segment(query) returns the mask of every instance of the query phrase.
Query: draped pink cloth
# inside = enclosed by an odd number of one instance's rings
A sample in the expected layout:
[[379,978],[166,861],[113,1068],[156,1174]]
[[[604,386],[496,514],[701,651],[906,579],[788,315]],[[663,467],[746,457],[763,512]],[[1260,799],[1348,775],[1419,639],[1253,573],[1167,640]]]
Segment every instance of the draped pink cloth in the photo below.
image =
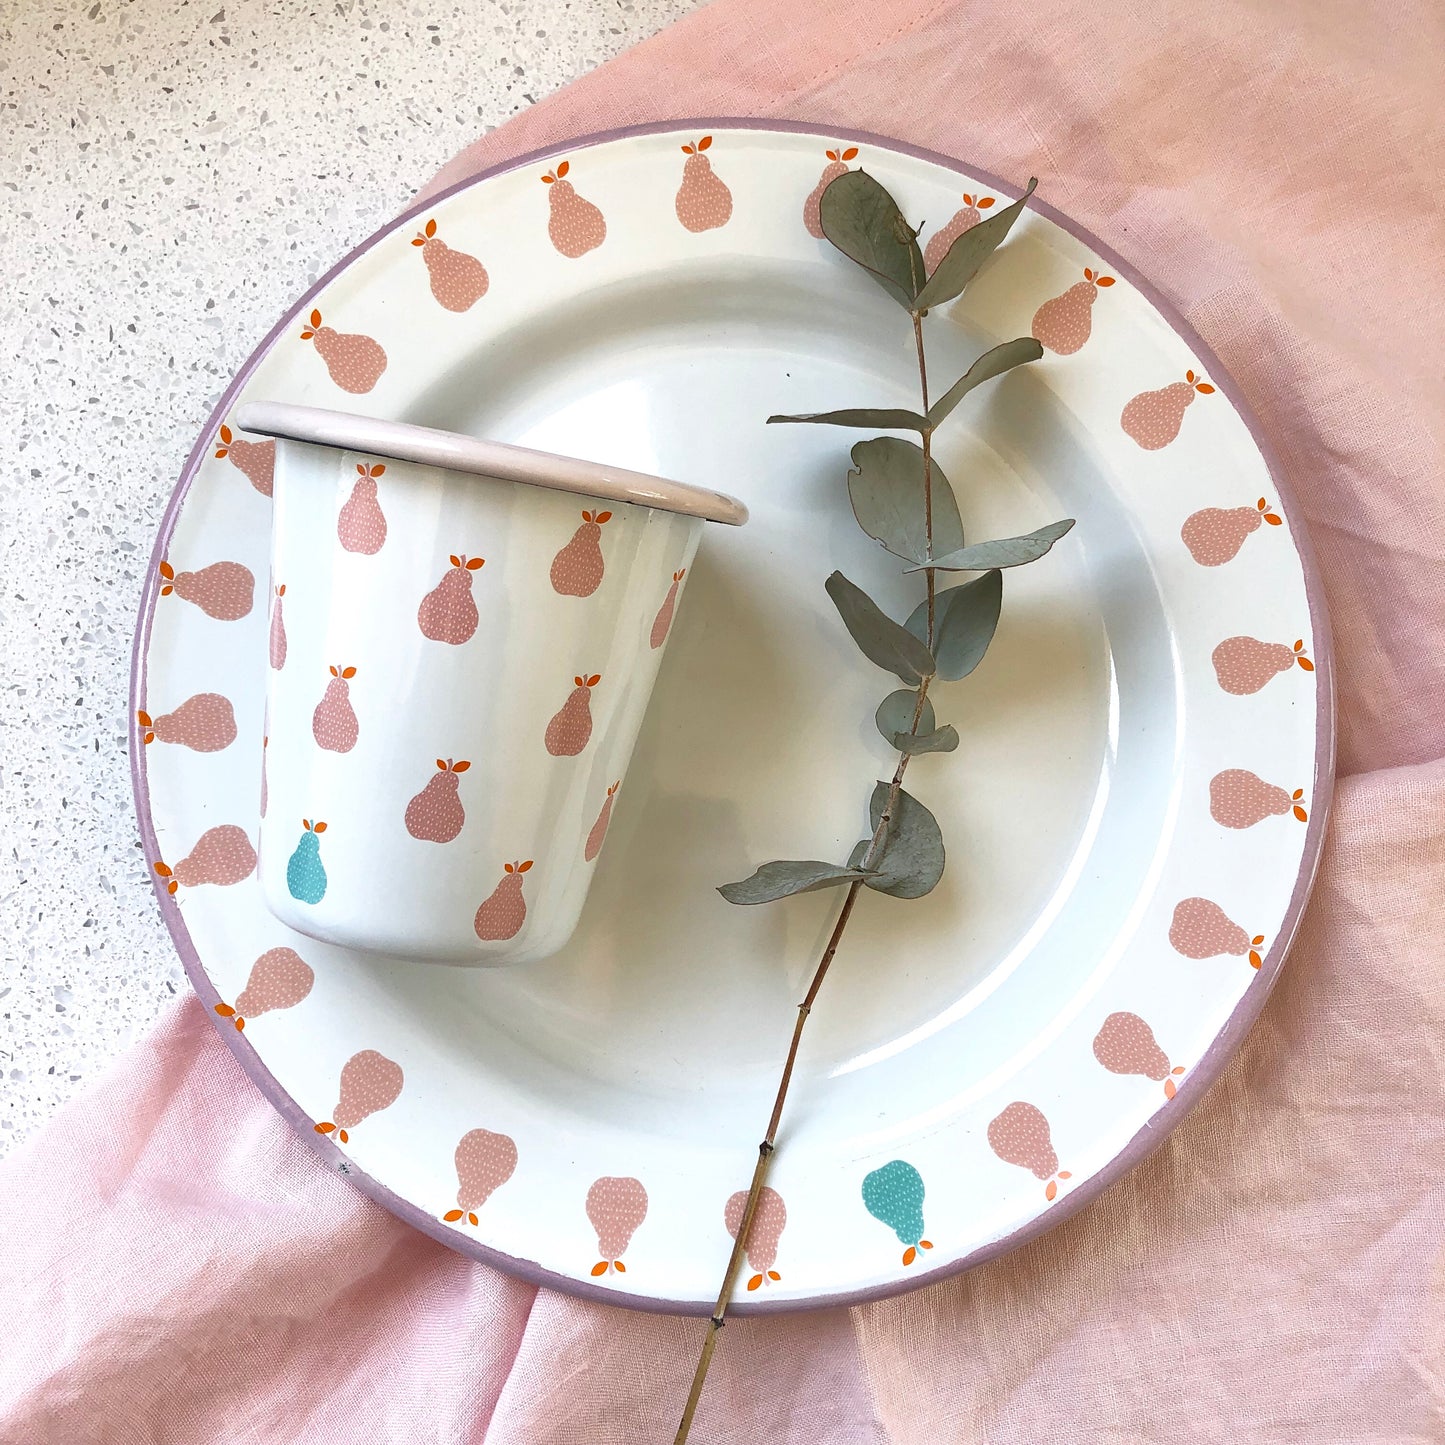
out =
[[[1333,616],[1338,666],[1341,778],[1325,863],[1293,957],[1261,1020],[1219,1085],[1155,1155],[1074,1220],[1010,1257],[921,1293],[857,1309],[732,1324],[726,1331],[694,1436],[699,1445],[1087,1441],[1420,1443],[1445,1439],[1445,526],[1440,345],[1445,333],[1445,154],[1440,117],[1445,15],[1433,0],[1150,0],[941,0],[719,1],[471,146],[434,185],[552,141],[643,120],[751,113],[876,131],[965,158],[998,175],[1040,177],[1040,192],[1154,279],[1222,359],[1256,410],[1312,525]],[[408,1230],[324,1168],[253,1090],[195,1001],[186,1001],[100,1086],[0,1169],[0,1443],[403,1442],[588,1445],[669,1440],[703,1327],[697,1321],[630,1315],[520,1284]]]

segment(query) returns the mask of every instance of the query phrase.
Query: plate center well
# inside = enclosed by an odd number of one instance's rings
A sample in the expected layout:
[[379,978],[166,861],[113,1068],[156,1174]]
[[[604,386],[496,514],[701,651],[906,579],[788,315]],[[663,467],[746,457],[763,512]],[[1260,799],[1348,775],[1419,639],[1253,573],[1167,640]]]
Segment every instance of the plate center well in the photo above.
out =
[[[740,495],[753,512],[747,528],[708,527],[579,932],[563,954],[524,969],[494,973],[408,967],[394,976],[406,1008],[426,1013],[439,1046],[525,1076],[525,1091],[554,1096],[559,1107],[695,1136],[696,1114],[677,1102],[704,1093],[713,1105],[771,1093],[794,1010],[842,895],[831,891],[750,910],[725,904],[714,888],[772,857],[844,858],[865,827],[868,790],[894,763],[872,720],[878,702],[899,684],[856,652],[822,589],[836,566],[901,617],[923,590],[858,530],[847,501],[848,447],[870,433],[765,424],[768,414],[849,405],[917,406],[916,364],[905,318],[868,288],[841,310],[816,266],[733,269],[718,262],[717,275],[621,284],[529,320],[525,336],[490,337],[415,404],[407,419],[659,472]],[[989,656],[971,679],[937,688],[937,716],[960,730],[959,751],[914,762],[907,784],[939,817],[951,860],[940,888],[918,903],[864,896],[807,1037],[805,1071],[830,1077],[829,1089],[937,1107],[938,1051],[968,1055],[964,1093],[1030,1057],[1076,1000],[1093,990],[1130,931],[1170,817],[1175,729],[1168,636],[1152,577],[1118,500],[1039,368],[1014,373],[968,400],[937,439],[971,540],[1026,531],[1064,514],[1081,523],[1047,560],[1006,575],[1004,617]],[[996,340],[940,318],[928,334],[935,392]]]

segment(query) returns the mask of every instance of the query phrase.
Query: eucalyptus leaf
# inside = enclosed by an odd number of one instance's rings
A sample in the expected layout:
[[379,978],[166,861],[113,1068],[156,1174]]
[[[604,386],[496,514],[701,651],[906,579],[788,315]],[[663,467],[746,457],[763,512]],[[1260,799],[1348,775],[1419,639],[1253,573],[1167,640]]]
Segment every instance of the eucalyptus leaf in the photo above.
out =
[[[941,831],[935,818],[924,805],[900,788],[880,851],[873,861],[873,871],[864,881],[866,887],[900,898],[918,898],[930,892],[942,876],[945,864],[945,851]],[[876,834],[891,789],[889,783],[878,781],[870,800],[870,820]]]
[[[897,747],[895,740],[897,734],[910,732],[913,726],[914,713],[917,703],[917,691],[910,689],[901,689],[888,695],[879,706],[875,715],[875,721],[880,733],[889,744]],[[925,697],[919,721],[919,731],[923,733],[933,732],[936,722],[932,702]]]
[[[1075,524],[1074,519],[1063,519],[1025,535],[973,544],[954,553],[938,556],[932,565],[938,570],[957,571],[1006,568],[1031,563],[1048,553],[1054,544],[1070,531]],[[911,572],[924,570],[922,566],[906,569]]]
[[[996,568],[965,584],[939,593],[935,600],[935,648],[937,675],[946,680],[959,680],[973,671],[982,660],[995,633],[1001,609],[1002,573]],[[912,635],[927,643],[927,602],[920,604],[909,617],[907,626]]]
[[820,222],[825,236],[835,247],[866,270],[905,308],[913,309],[914,299],[926,278],[925,264],[916,240],[916,231],[908,225],[888,191],[873,176],[861,169],[841,174],[826,187],[820,200]]
[[904,682],[916,685],[935,672],[934,661],[927,647],[916,635],[884,613],[868,595],[836,570],[826,581],[826,588],[849,632],[865,655],[878,666],[899,676]]
[[930,407],[927,418],[929,428],[936,428],[969,392],[978,386],[1020,365],[1037,360],[1042,356],[1042,345],[1033,337],[1023,337],[998,345],[979,357],[962,377]]
[[804,423],[886,430],[913,430],[921,432],[929,425],[928,420],[920,413],[904,409],[866,408],[850,408],[814,414],[778,414],[767,417],[768,423]]
[[761,904],[789,896],[867,879],[871,875],[853,866],[843,867],[816,860],[777,860],[762,864],[749,878],[722,886],[717,890],[728,902],[739,905]]
[[913,309],[922,310],[941,305],[960,295],[982,265],[1007,235],[1037,185],[1037,178],[1030,178],[1026,191],[1020,199],[987,219],[963,231],[953,243],[927,283],[916,296]]
[[[850,453],[855,469],[848,474],[849,496],[860,527],[888,550],[910,562],[925,564],[930,557],[925,503],[924,454],[920,445],[906,438],[877,437],[855,444]],[[964,532],[953,488],[936,459],[931,461],[932,525],[933,556],[963,549]]]
[[897,732],[890,741],[903,754],[914,755],[928,753],[952,752],[958,747],[959,739],[956,729],[950,724],[941,728],[915,734],[905,731]]

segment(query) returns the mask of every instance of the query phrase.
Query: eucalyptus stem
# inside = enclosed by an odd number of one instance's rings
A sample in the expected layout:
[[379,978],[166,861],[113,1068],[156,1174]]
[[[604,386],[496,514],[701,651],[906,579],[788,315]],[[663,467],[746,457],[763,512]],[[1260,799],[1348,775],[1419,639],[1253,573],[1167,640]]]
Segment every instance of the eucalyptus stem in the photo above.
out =
[[[885,188],[864,170],[845,170],[825,186],[817,202],[821,231],[840,253],[866,270],[911,316],[923,410],[854,407],[818,413],[769,416],[769,422],[917,431],[921,444],[881,435],[854,446],[847,488],[861,530],[925,575],[926,602],[901,623],[838,570],[824,584],[849,634],[868,660],[906,685],[883,699],[875,715],[878,730],[900,753],[890,784],[875,783],[869,802],[873,833],[842,865],[816,859],[776,859],[760,864],[750,877],[722,885],[718,890],[731,904],[761,904],[817,888],[847,887],[795,1020],[792,1037],[674,1445],[686,1444],[761,1204],[805,1028],[864,886],[902,898],[921,898],[938,884],[946,864],[941,829],[923,802],[901,788],[914,751],[951,752],[959,746],[956,727],[938,726],[927,695],[936,677],[958,682],[978,666],[995,633],[1002,599],[1002,570],[1038,560],[1075,524],[1067,518],[1023,536],[966,545],[956,497],[932,454],[933,431],[975,387],[1042,355],[1042,345],[1031,337],[1004,342],[984,353],[940,395],[932,416],[922,322],[930,310],[958,298],[1021,214],[1036,181],[1021,199],[956,236],[929,276],[912,227]],[[979,572],[977,580],[945,590],[940,610],[936,573]],[[935,520],[945,540],[942,556],[935,553]],[[908,732],[901,731],[910,692],[913,704]],[[863,1200],[879,1220],[885,1218],[869,1200],[866,1179]],[[935,508],[934,481],[943,485]]]
[[[925,422],[920,439],[923,461],[926,543],[928,559],[933,557],[932,474],[931,440],[933,427]],[[921,412],[926,420],[929,410],[929,397],[922,326],[922,312],[914,309],[911,314],[918,364],[922,402]],[[936,571],[929,566],[925,571],[927,606],[927,644],[931,653],[936,643]]]
[[[727,1309],[741,1268],[761,1194],[766,1184],[803,1031],[851,917],[862,883],[861,879],[850,884],[803,1001],[799,1004],[791,1041],[764,1137],[759,1146],[753,1177],[706,1336],[673,1445],[686,1445],[720,1332],[726,1322]],[[890,787],[889,797],[860,866],[866,870],[872,866],[886,834],[911,755],[901,754]],[[922,679],[912,730],[916,733],[931,678]]]
[[[777,1146],[777,1136],[805,1026],[851,918],[863,880],[858,878],[848,886],[832,930],[797,1013],[790,1044],[745,1204],[673,1445],[686,1445],[727,1311],[747,1249],[756,1212]],[[891,823],[911,754],[903,751],[899,757],[884,807],[859,867],[866,871],[874,867]],[[933,557],[931,428],[923,429],[925,524],[927,555]],[[928,385],[920,312],[913,311],[912,318],[918,360],[923,414],[928,411]],[[935,571],[926,568],[928,620],[928,646],[930,653],[935,645]],[[917,735],[933,676],[929,675],[920,680],[909,734]]]

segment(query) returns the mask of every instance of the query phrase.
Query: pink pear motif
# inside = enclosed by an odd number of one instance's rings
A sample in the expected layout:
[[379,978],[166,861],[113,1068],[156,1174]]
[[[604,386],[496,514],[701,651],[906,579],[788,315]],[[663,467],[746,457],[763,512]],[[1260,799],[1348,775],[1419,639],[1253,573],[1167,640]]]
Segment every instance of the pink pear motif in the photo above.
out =
[[671,585],[655,617],[650,634],[650,647],[654,650],[661,648],[667,640],[674,616],[680,584],[686,574],[686,568],[673,573]]
[[356,463],[358,476],[349,499],[339,511],[337,528],[340,545],[348,552],[373,555],[380,551],[387,537],[387,524],[378,500],[377,480],[386,470],[385,465]]
[[1251,936],[1241,927],[1232,921],[1216,903],[1198,896],[1182,900],[1175,908],[1168,936],[1171,946],[1182,955],[1191,959],[1200,960],[1222,955],[1247,957],[1252,967],[1259,969],[1263,963],[1259,950],[1266,940],[1264,935]]
[[1057,1181],[1070,1179],[1071,1172],[1059,1169],[1057,1156],[1052,1145],[1048,1120],[1038,1108],[1026,1102],[1016,1101],[1007,1106],[989,1125],[987,1135],[991,1149],[1003,1161],[1029,1170],[1037,1179],[1049,1181],[1044,1192],[1049,1202],[1056,1198],[1058,1191]]
[[593,723],[590,707],[591,689],[601,681],[601,674],[575,676],[573,690],[562,707],[547,725],[544,741],[547,752],[554,756],[576,756],[582,752],[590,739]]
[[1093,1042],[1093,1050],[1098,1062],[1111,1072],[1122,1075],[1140,1075],[1163,1083],[1166,1098],[1174,1098],[1176,1091],[1175,1077],[1185,1072],[1184,1066],[1172,1067],[1167,1056],[1159,1046],[1149,1025],[1137,1015],[1129,1012],[1114,1012],[1106,1018]]
[[995,205],[994,198],[981,195],[976,197],[968,193],[963,193],[964,206],[955,213],[948,223],[934,234],[927,244],[924,255],[925,272],[931,276],[946,255],[956,239],[983,219],[981,212]]
[[457,837],[465,823],[465,812],[459,796],[458,775],[468,770],[471,764],[466,760],[436,759],[437,769],[421,792],[411,799],[405,811],[405,824],[410,835],[419,840],[446,844]]
[[626,1273],[622,1259],[636,1231],[645,1220],[648,1208],[647,1192],[641,1182],[633,1177],[601,1177],[590,1186],[586,1200],[586,1213],[597,1234],[598,1252],[602,1257],[591,1269],[592,1277],[598,1277],[611,1272]]
[[315,1132],[323,1134],[335,1133],[341,1143],[349,1143],[349,1132],[370,1116],[390,1106],[400,1094],[405,1080],[401,1066],[375,1050],[364,1050],[352,1056],[343,1067],[340,1076],[340,1096],[331,1120],[314,1124]]
[[602,849],[611,819],[614,797],[620,785],[620,779],[610,786],[597,818],[587,838],[584,851],[584,861],[591,862],[596,858]]
[[294,1007],[308,996],[314,984],[314,971],[292,948],[282,946],[271,949],[259,956],[253,965],[246,985],[236,999],[234,1007],[224,1003],[215,1004],[214,1012],[231,1020],[237,1030],[244,1030],[247,1020],[271,1012]]
[[331,379],[340,389],[353,394],[363,394],[372,390],[386,368],[387,358],[384,350],[373,338],[364,335],[340,333],[323,325],[320,310],[312,310],[308,325],[300,333],[301,340],[311,340],[325,363]]
[[1285,644],[1263,642],[1248,636],[1235,636],[1222,641],[1211,654],[1220,688],[1233,695],[1250,695],[1258,692],[1274,677],[1296,665],[1307,671],[1314,671],[1314,664],[1305,653],[1303,640],[1297,640],[1292,648]]
[[418,610],[418,623],[423,634],[431,640],[456,645],[463,644],[474,635],[479,624],[479,614],[473,595],[473,574],[484,565],[484,558],[453,555],[449,558],[451,566],[436,587],[423,598]]
[[[781,1236],[787,1223],[787,1212],[782,1196],[768,1185],[760,1191],[746,1250],[748,1265],[754,1272],[746,1285],[751,1292],[770,1282],[778,1282],[782,1275],[774,1268]],[[730,1236],[736,1239],[741,1226],[749,1191],[741,1190],[729,1197],[724,1212],[724,1222]]]
[[257,856],[247,833],[236,824],[214,826],[202,834],[189,853],[172,868],[163,862],[153,864],[155,873],[166,882],[166,891],[174,895],[179,885],[189,888],[204,885],[232,886],[249,877],[256,867]]
[[518,935],[526,919],[527,911],[523,890],[524,876],[533,866],[533,859],[504,864],[504,875],[492,893],[478,908],[474,918],[474,930],[481,941],[506,941]]
[[565,179],[570,169],[570,163],[565,160],[542,176],[542,180],[548,187],[549,211],[548,234],[556,250],[563,256],[574,259],[601,245],[606,235],[605,218],[597,207],[577,194],[571,182]]
[[326,750],[341,753],[349,752],[356,744],[359,734],[359,724],[350,699],[349,683],[358,670],[353,666],[339,668],[333,665],[329,669],[331,676],[322,699],[313,712],[312,727],[313,736],[318,746]]
[[245,475],[255,490],[267,497],[273,496],[276,441],[252,442],[235,438],[231,428],[223,424],[220,429],[217,447],[214,454],[217,459],[229,458],[233,465]]
[[283,601],[286,588],[283,584],[275,588],[270,623],[268,644],[269,662],[272,669],[277,670],[284,668],[287,654],[287,636],[284,623],[283,610]]
[[581,513],[583,520],[570,541],[558,551],[551,564],[550,579],[553,590],[562,596],[588,597],[595,592],[603,580],[605,564],[600,545],[601,529],[612,517],[611,511],[585,510]]
[[822,194],[832,182],[850,169],[847,163],[858,156],[858,148],[851,146],[845,149],[837,148],[825,150],[828,163],[822,172],[817,184],[805,200],[803,211],[803,222],[809,233],[818,240],[825,239],[820,210]]
[[1069,355],[1081,349],[1091,336],[1092,310],[1100,287],[1111,287],[1115,278],[1097,273],[1091,268],[1084,268],[1084,281],[1076,283],[1061,295],[1044,302],[1035,313],[1031,329],[1032,335],[1043,347],[1058,354]]
[[1304,789],[1296,789],[1291,793],[1280,787],[1266,782],[1249,770],[1229,769],[1216,774],[1210,784],[1210,813],[1216,822],[1233,829],[1249,828],[1269,817],[1291,814],[1300,822],[1306,822],[1309,816],[1303,803]]
[[473,1226],[479,1225],[478,1212],[496,1190],[511,1178],[517,1165],[518,1153],[514,1140],[507,1135],[478,1128],[465,1133],[454,1151],[454,1162],[459,1183],[456,1208],[448,1210],[442,1218],[452,1224],[464,1219]]
[[173,712],[153,718],[143,711],[137,713],[138,720],[144,731],[142,741],[146,744],[156,741],[184,746],[198,752],[218,752],[229,746],[238,734],[231,702],[224,696],[213,693],[202,693],[190,697]]
[[713,138],[709,135],[681,147],[686,156],[682,182],[675,199],[675,209],[679,222],[690,232],[697,233],[723,226],[732,217],[733,199],[730,190],[716,175],[706,154],[712,143]]
[[268,803],[267,760],[269,741],[269,736],[263,736],[263,747],[261,772],[260,816],[264,819],[266,815]]
[[166,596],[174,592],[178,597],[191,602],[213,619],[228,621],[239,620],[250,613],[254,598],[254,576],[244,565],[228,561],[216,562],[196,572],[176,572],[169,562],[163,560],[158,568],[162,583],[159,595]]
[[1178,435],[1185,410],[1195,399],[1196,394],[1212,394],[1215,388],[1188,370],[1184,381],[1174,383],[1161,389],[1142,392],[1127,403],[1121,415],[1121,427],[1139,446],[1147,450],[1158,450],[1172,442]]
[[1274,526],[1282,525],[1282,518],[1270,508],[1265,498],[1260,498],[1254,507],[1220,508],[1207,508],[1191,515],[1181,527],[1181,537],[1195,561],[1203,566],[1213,567],[1225,564],[1236,556],[1247,538],[1264,523]]
[[422,248],[422,256],[428,270],[430,289],[435,299],[447,310],[458,313],[466,311],[487,293],[489,282],[488,273],[476,257],[449,247],[437,234],[436,220],[429,219],[410,244]]

